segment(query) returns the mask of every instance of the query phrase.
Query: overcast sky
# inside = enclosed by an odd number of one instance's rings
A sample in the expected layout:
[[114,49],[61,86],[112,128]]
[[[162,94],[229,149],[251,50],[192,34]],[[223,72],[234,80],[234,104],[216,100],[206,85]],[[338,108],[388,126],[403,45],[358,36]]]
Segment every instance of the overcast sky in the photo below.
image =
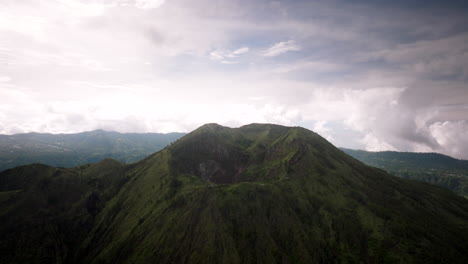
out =
[[254,122],[301,126],[314,130],[338,146],[371,150],[436,151],[468,160],[468,8],[464,1],[366,1],[352,0],[334,1],[190,0],[0,0],[0,134],[31,132],[70,133],[98,129],[113,130],[121,132],[188,132],[205,123],[215,122],[227,126],[235,127]]

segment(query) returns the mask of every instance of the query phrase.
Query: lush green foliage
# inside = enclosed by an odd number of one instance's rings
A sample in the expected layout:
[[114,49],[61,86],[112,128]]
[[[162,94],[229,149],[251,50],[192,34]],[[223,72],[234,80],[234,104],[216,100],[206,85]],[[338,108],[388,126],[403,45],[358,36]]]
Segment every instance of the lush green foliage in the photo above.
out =
[[455,159],[451,157],[436,153],[416,153],[388,151],[378,152],[371,152],[359,150],[343,149],[342,150],[349,155],[369,165],[383,169],[394,175],[404,178],[422,181],[441,186],[449,189],[468,198],[468,161]]
[[169,147],[134,164],[125,165],[109,160],[72,169],[58,169],[40,165],[24,166],[0,173],[0,263],[468,263],[468,200],[444,189],[426,184],[394,177],[381,170],[369,167],[346,155],[316,134],[303,128],[253,124],[233,130],[210,123],[182,138]]
[[34,133],[11,135],[0,135],[0,171],[22,165],[37,163],[60,167],[73,167],[89,163],[94,163],[107,158],[111,158],[126,163],[133,163],[153,153],[162,149],[170,143],[185,135],[181,133],[160,134],[154,133],[129,133],[125,134],[114,132],[109,132],[98,130],[94,131],[75,134],[44,134]]

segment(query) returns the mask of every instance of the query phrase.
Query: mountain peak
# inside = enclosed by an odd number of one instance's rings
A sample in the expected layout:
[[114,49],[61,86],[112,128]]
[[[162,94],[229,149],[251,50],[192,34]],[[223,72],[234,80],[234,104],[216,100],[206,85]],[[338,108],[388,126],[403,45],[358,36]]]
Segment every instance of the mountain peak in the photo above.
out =
[[222,126],[216,123],[207,123],[194,130],[195,131],[200,131],[198,130],[207,131],[214,131],[227,128],[229,127]]
[[[310,171],[318,170],[322,171],[334,168],[333,160],[340,159],[334,156],[344,155],[324,139],[312,131],[297,127],[288,127],[270,124],[252,124],[237,128],[229,128],[214,124],[207,124],[197,129],[171,146],[169,150],[172,156],[172,171],[181,174],[192,174],[211,182],[221,184],[258,181],[264,181],[279,179],[299,166]],[[329,166],[307,161],[308,159],[325,161]],[[298,168],[297,173],[303,174],[307,172]],[[265,164],[269,165],[264,169],[258,169]],[[317,166],[308,166],[313,164]]]

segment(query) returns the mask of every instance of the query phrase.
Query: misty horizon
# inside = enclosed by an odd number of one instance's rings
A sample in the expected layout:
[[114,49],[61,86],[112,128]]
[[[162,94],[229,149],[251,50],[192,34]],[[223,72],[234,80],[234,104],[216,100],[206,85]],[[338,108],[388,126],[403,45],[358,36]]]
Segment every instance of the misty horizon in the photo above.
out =
[[[102,132],[107,133],[130,134],[144,135],[157,134],[161,134],[165,135],[172,134],[177,134],[186,135],[194,131],[193,130],[185,132],[176,131],[163,133],[153,132],[121,132],[112,130],[96,129],[94,130],[82,131],[78,132],[66,133],[59,133],[33,132],[35,131],[30,132],[14,134],[0,134],[0,136],[12,136],[21,135],[36,134],[59,135],[76,135],[85,133]],[[373,151],[362,149],[352,149],[340,146],[335,147],[345,150],[347,149],[360,151],[373,152],[377,153],[380,152],[385,152],[408,153],[431,154],[442,154],[437,152],[428,152],[420,151],[422,152],[412,151],[403,151],[387,150]],[[242,126],[237,127],[227,127],[230,128],[241,128]],[[461,159],[454,157],[450,157],[460,160],[464,160],[466,159]],[[270,123],[262,123],[261,124],[267,125]],[[213,124],[212,122],[208,124]],[[247,126],[252,124],[247,124]]]

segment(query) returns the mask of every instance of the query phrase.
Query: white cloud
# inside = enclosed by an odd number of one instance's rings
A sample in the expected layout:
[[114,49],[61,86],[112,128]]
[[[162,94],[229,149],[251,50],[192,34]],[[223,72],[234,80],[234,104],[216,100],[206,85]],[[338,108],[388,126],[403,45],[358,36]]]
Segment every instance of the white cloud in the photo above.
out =
[[222,60],[221,63],[224,64],[238,64],[239,62],[238,61],[234,61]]
[[135,3],[136,7],[143,9],[150,9],[157,8],[164,4],[165,2],[165,0],[135,0]]
[[246,53],[250,50],[249,49],[248,47],[243,47],[241,48],[240,48],[236,50],[235,49],[232,53],[232,55],[238,55]]
[[0,31],[4,31],[15,32],[25,35],[34,37],[36,39],[45,39],[46,19],[36,15],[30,14],[28,9],[28,13],[22,14],[13,9],[4,8],[0,9]]
[[321,120],[317,122],[316,121],[312,128],[313,131],[319,134],[323,137],[329,141],[334,141],[334,139],[332,135],[331,134],[332,131],[331,130],[328,126],[327,128],[327,121]]
[[218,50],[217,50],[210,52],[210,58],[213,60],[221,60],[225,58],[225,57],[224,53]]
[[[137,95],[132,89],[124,90],[120,87],[107,86],[107,91],[93,85],[80,84],[84,94],[89,89],[95,90],[92,99],[84,96],[58,100],[52,97],[46,102],[41,103],[24,93],[12,91],[7,93],[0,93],[3,98],[7,98],[10,102],[0,107],[0,124],[8,124],[8,127],[3,127],[0,133],[13,133],[35,131],[57,133],[67,133],[101,128],[123,132],[172,132],[177,131],[188,132],[206,123],[215,122],[225,125],[236,126],[256,122],[290,125],[297,123],[298,113],[296,109],[272,104],[258,105],[251,103],[241,103],[234,101],[229,101],[207,104],[197,98],[192,94],[187,99],[180,95],[180,100],[176,101],[167,99],[171,97],[149,88],[146,92],[140,91]],[[19,107],[26,112],[15,111]],[[21,121],[27,118],[28,122]]]
[[280,42],[273,45],[262,53],[263,56],[270,57],[278,56],[278,55],[291,51],[297,51],[301,50],[301,47],[293,40],[287,40],[289,41]]
[[88,2],[84,2],[79,0],[56,0],[63,5],[65,12],[73,14],[73,16],[82,17],[90,17],[101,16],[104,12],[107,7],[110,7],[115,5],[111,3],[109,4]]
[[83,59],[80,64],[84,67],[93,71],[99,71],[97,72],[104,71],[110,71],[113,69],[104,66],[100,61],[89,59]]
[[436,122],[431,124],[429,128],[432,134],[440,145],[442,147],[436,150],[455,157],[459,157],[468,160],[468,123],[467,119],[462,121],[452,121]]
[[249,48],[247,47],[243,47],[233,51],[225,50],[220,50],[220,49],[210,52],[210,59],[213,60],[219,61],[224,64],[232,64],[239,63],[236,61],[231,61],[230,59],[238,58],[239,56],[248,52],[249,52]]
[[3,83],[1,82],[5,83],[11,81],[11,78],[7,76],[0,76],[0,83]]
[[[433,150],[437,149],[438,145],[433,136],[427,128],[427,124],[435,114],[426,109],[420,112],[415,112],[400,105],[401,96],[405,92],[405,88],[391,87],[360,89],[354,89],[341,86],[334,87],[315,87],[308,95],[310,99],[303,104],[299,106],[304,120],[315,120],[316,122],[313,128],[323,132],[326,137],[331,135],[325,124],[332,122],[336,122],[351,130],[359,133],[362,138],[356,138],[349,144],[351,145],[357,141],[361,143],[362,147],[369,150],[398,150],[413,151],[425,146]],[[347,141],[338,138],[330,137],[331,141],[338,140],[343,142]]]
[[384,151],[389,150],[396,151],[397,149],[395,148],[390,144],[378,137],[371,133],[365,135],[365,137],[360,141],[365,145],[365,149],[369,151]]

